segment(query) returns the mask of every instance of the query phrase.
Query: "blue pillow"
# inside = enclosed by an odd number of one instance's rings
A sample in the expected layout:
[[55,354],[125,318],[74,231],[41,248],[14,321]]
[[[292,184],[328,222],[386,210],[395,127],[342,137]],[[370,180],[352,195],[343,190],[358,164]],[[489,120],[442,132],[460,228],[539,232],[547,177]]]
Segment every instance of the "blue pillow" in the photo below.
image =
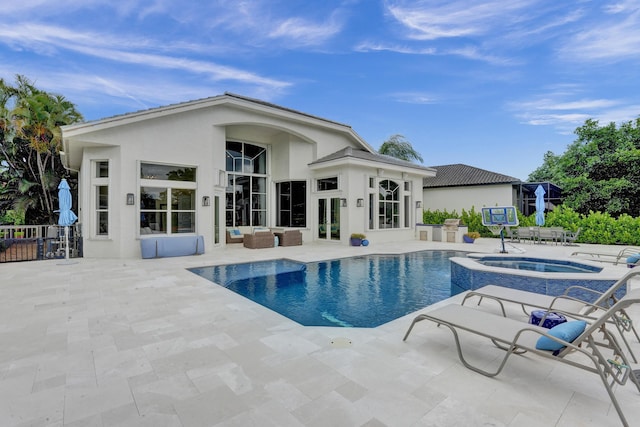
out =
[[236,236],[240,236],[241,234],[240,230],[236,228],[232,229],[230,234]]
[[[580,320],[578,321],[571,321],[560,324],[552,328],[548,332],[548,334],[568,342],[573,342],[586,328],[587,322]],[[553,351],[560,350],[565,347],[560,343],[542,335],[536,343],[536,349]]]
[[636,264],[640,259],[640,254],[636,254],[628,257],[627,256],[626,263],[629,264]]

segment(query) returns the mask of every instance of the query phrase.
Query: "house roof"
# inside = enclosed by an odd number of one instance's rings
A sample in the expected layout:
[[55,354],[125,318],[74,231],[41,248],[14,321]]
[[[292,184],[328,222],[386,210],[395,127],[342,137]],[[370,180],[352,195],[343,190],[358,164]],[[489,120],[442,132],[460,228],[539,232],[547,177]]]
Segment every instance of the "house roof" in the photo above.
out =
[[404,168],[417,169],[423,172],[427,172],[431,176],[435,171],[433,168],[420,165],[410,162],[402,160],[389,156],[362,150],[350,147],[347,147],[316,160],[308,165],[311,166],[326,163],[332,163],[351,159],[364,161],[365,162],[374,162],[378,164],[382,163],[400,168]]
[[432,168],[436,170],[436,176],[424,178],[423,183],[423,188],[453,187],[458,186],[487,185],[498,184],[512,184],[522,182],[517,178],[493,172],[463,164],[450,164],[452,165],[433,166]]
[[[348,125],[263,101],[231,93],[225,92],[224,94],[206,98],[122,114],[97,120],[62,126],[64,154],[63,161],[66,167],[79,168],[82,144],[88,143],[82,140],[82,135],[106,129],[153,118],[160,118],[178,113],[224,105],[231,105],[236,108],[254,111],[265,115],[295,121],[345,134],[360,147],[374,153],[375,149],[363,139]],[[70,144],[73,139],[74,143]]]

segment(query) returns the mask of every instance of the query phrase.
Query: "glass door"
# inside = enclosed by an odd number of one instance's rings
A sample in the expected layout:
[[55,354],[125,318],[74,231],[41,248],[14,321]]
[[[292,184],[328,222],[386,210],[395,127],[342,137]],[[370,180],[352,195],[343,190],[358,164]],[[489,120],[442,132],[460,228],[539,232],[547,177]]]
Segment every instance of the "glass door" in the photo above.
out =
[[321,240],[340,240],[340,198],[322,198],[318,200],[318,238]]

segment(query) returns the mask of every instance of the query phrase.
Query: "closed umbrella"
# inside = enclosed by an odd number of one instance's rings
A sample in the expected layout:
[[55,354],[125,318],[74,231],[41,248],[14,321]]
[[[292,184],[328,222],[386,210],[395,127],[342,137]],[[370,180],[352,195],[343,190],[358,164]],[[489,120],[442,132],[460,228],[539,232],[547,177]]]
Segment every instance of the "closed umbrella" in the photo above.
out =
[[536,199],[536,220],[535,218],[536,225],[541,226],[545,224],[545,219],[544,215],[545,207],[544,196],[546,192],[542,186],[538,185],[535,191]]
[[69,260],[69,228],[77,219],[77,217],[71,209],[72,205],[72,200],[69,186],[65,178],[63,178],[58,186],[59,210],[59,214],[58,225],[65,227],[65,258]]

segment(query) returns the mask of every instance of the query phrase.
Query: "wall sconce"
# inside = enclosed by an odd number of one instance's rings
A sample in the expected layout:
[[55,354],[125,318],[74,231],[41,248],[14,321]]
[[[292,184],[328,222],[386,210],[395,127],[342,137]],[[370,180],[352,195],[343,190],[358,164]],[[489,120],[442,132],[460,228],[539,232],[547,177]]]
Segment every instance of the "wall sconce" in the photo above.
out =
[[210,206],[210,197],[208,196],[203,196],[202,199],[202,206]]
[[364,205],[364,199],[360,198],[358,198],[357,201],[357,207],[363,207]]
[[341,203],[341,207],[347,207],[347,200],[346,198],[342,198],[340,199]]
[[135,203],[135,197],[134,193],[127,193],[126,198],[126,205],[134,205]]
[[416,208],[421,208],[422,206],[422,201],[416,201]]

